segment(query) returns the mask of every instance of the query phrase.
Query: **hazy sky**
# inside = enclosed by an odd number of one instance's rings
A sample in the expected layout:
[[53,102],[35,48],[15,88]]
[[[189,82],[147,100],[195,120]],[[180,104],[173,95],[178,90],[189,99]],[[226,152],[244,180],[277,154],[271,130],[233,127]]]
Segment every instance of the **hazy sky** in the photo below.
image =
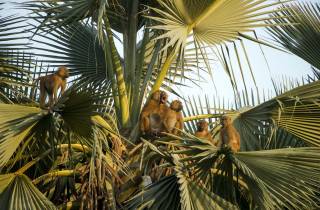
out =
[[[259,88],[267,90],[273,90],[271,81],[271,77],[280,82],[282,78],[300,79],[310,73],[311,73],[310,65],[298,57],[293,55],[281,52],[268,47],[262,47],[267,59],[267,61],[270,67],[270,71],[268,70],[266,61],[265,60],[258,45],[246,40],[245,45],[255,76]],[[186,96],[189,95],[198,95],[202,96],[205,94],[209,95],[210,97],[217,94],[219,96],[228,99],[232,99],[233,95],[229,80],[227,79],[226,74],[217,61],[212,66],[215,86],[216,85],[218,93],[216,92],[212,83],[208,75],[204,76],[209,80],[205,83],[201,83],[201,87],[192,86],[191,88],[180,88],[180,93]],[[2,10],[1,16],[5,16],[10,14],[25,13],[23,10],[12,9],[12,5],[5,4],[5,10]],[[254,87],[250,74],[250,72],[246,64],[244,69],[246,81],[250,84],[249,88]],[[233,66],[235,70],[239,85],[242,86],[239,69],[236,62],[233,62]],[[258,32],[259,37],[270,38],[264,29],[259,29]],[[308,2],[319,2],[318,0],[309,0]],[[243,53],[240,53],[240,57],[244,58]],[[4,0],[0,0],[0,2],[8,2]],[[307,2],[301,0],[297,2]],[[24,1],[15,1],[19,3]],[[242,62],[246,62],[243,58]]]

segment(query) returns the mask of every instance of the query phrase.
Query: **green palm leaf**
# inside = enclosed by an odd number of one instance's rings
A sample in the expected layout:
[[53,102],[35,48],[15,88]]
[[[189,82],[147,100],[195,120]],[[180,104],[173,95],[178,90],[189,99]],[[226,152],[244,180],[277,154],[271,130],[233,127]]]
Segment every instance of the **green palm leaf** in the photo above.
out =
[[[27,67],[30,63],[30,53],[22,53],[21,51],[26,49],[26,32],[27,28],[24,23],[25,19],[21,18],[22,17],[10,16],[6,17],[0,16],[0,101],[7,103],[12,103],[17,101],[17,99],[24,98],[20,96],[24,94],[20,91],[22,86],[27,85],[29,79],[28,76],[29,71],[27,71]],[[2,11],[2,4],[0,4],[0,11]]]
[[[268,150],[271,149],[276,149],[292,147],[305,147],[309,145],[303,140],[304,139],[299,138],[292,134],[286,131],[285,129],[277,127],[276,131],[272,128],[266,128],[269,129],[266,133],[267,133],[271,134],[266,136],[273,136],[270,138],[271,137],[266,137],[266,139],[261,138],[262,144],[261,144],[263,148]],[[272,132],[275,132],[273,135]]]
[[277,96],[258,105],[242,107],[240,106],[238,110],[232,110],[230,106],[225,104],[223,101],[217,99],[210,103],[206,97],[205,104],[201,102],[203,100],[190,99],[185,102],[185,107],[184,114],[187,120],[186,125],[188,132],[195,132],[195,120],[202,118],[209,118],[212,135],[218,137],[220,128],[219,121],[211,118],[218,118],[225,113],[232,116],[234,125],[240,134],[241,138],[241,151],[257,150],[269,148],[276,148],[312,145],[313,146],[319,146],[319,137],[320,133],[319,120],[319,108],[318,103],[320,95],[319,94],[320,83],[317,81],[309,84],[305,84],[285,92]]
[[36,210],[49,209],[57,209],[32,183],[30,179],[26,175],[22,174],[6,174],[4,175],[0,175],[0,198],[1,208],[10,210],[23,209],[32,209]]
[[212,193],[201,186],[190,178],[185,175],[185,169],[182,169],[182,165],[177,160],[173,160],[177,164],[175,167],[176,175],[172,175],[167,177],[164,177],[157,182],[152,184],[148,186],[130,200],[128,202],[128,209],[142,209],[146,207],[149,209],[182,209],[186,210],[207,209],[237,209],[237,207],[226,201],[222,198]]
[[[319,140],[318,138],[320,129],[319,124],[319,112],[318,101],[320,96],[318,91],[320,83],[318,81],[312,83],[300,86],[284,93],[278,96],[255,107],[241,113],[237,119],[235,119],[234,123],[241,135],[241,139],[249,145],[255,142],[255,136],[264,135],[263,128],[272,127],[279,127],[304,141],[310,145],[319,146]],[[248,138],[248,137],[250,132],[252,138]]]
[[[23,7],[30,10],[34,13],[35,17],[34,18],[41,21],[41,25],[37,29],[45,27],[50,31],[60,26],[63,26],[74,23],[81,20],[87,19],[91,17],[96,22],[98,27],[100,41],[103,37],[102,34],[102,30],[103,26],[101,17],[105,14],[107,6],[108,5],[106,0],[90,1],[85,0],[75,1],[67,1],[69,2],[61,1],[50,0],[45,2],[41,1],[37,1],[22,3]],[[43,15],[44,12],[47,15]]]
[[92,26],[79,23],[73,23],[72,25],[61,27],[50,33],[50,36],[42,34],[38,34],[39,38],[34,38],[34,40],[41,47],[32,47],[38,52],[34,55],[40,55],[44,58],[43,62],[50,63],[52,67],[57,67],[62,64],[67,65],[71,72],[71,75],[76,76],[81,76],[76,78],[76,80],[94,81],[98,83],[112,76],[107,74],[104,50],[103,48],[96,39],[97,32]]
[[[220,175],[229,176],[228,170],[234,164],[239,172],[237,179],[233,184],[238,183],[247,190],[251,197],[254,204],[260,209],[280,209],[284,208],[293,209],[312,209],[318,207],[320,198],[318,197],[320,180],[316,178],[320,174],[319,161],[319,147],[313,147],[292,148],[246,152],[239,152],[234,154],[224,148],[220,149],[213,146],[207,141],[185,138],[178,141],[181,143],[174,146],[183,145],[184,148],[173,152],[185,156],[180,160],[186,163],[188,169],[197,177],[210,187],[219,185],[219,179],[216,178]],[[224,185],[229,192],[232,186]],[[231,176],[235,174],[231,171]],[[223,189],[217,189],[221,192]],[[222,167],[224,163],[226,167]]]
[[190,178],[186,174],[186,170],[180,162],[176,158],[175,161],[176,165],[175,169],[177,173],[178,181],[180,185],[180,193],[181,199],[182,209],[187,210],[194,210],[201,209],[199,210],[212,209],[231,209],[233,210],[238,208],[218,195],[211,192]]
[[92,135],[92,122],[91,118],[95,109],[93,95],[94,94],[89,92],[90,90],[77,91],[74,87],[72,87],[66,91],[56,104],[54,108],[61,116],[64,121],[71,130],[81,136],[88,136]]
[[160,208],[163,209],[172,209],[172,210],[180,208],[180,200],[179,185],[177,181],[177,177],[173,175],[171,176],[165,177],[161,179],[157,182],[149,186],[141,192],[129,200],[126,206],[129,209],[144,209],[141,207],[147,207],[151,210],[155,210]]
[[187,37],[191,34],[198,43],[217,44],[227,41],[232,41],[239,37],[239,33],[250,31],[256,27],[263,27],[267,25],[262,20],[273,19],[273,17],[265,17],[266,14],[272,13],[272,7],[280,3],[269,3],[267,0],[259,1],[250,0],[246,1],[232,1],[227,0],[211,1],[200,1],[188,0],[184,1],[165,1],[159,2],[162,7],[161,9],[155,8],[151,8],[160,16],[158,17],[149,16],[160,24],[153,26],[153,28],[167,31],[158,38],[169,38],[170,40],[168,46],[175,44],[178,50],[185,47]]
[[0,144],[0,167],[3,167],[12,156],[17,149],[23,141],[27,141],[33,137],[35,131],[33,129],[37,124],[47,113],[43,113],[39,108],[29,107],[16,105],[0,104],[0,129],[1,133]]
[[[267,190],[273,202],[262,204],[271,209],[279,209],[283,208],[292,209],[308,209],[319,208],[319,202],[320,198],[316,195],[319,193],[319,187],[320,181],[316,177],[320,176],[319,163],[320,157],[319,152],[320,148],[313,148],[301,148],[283,149],[249,152],[241,152],[234,155],[235,159],[234,162],[237,167],[245,176],[243,177],[245,181],[249,178],[261,183]],[[252,196],[257,198],[262,195],[252,193]],[[253,177],[250,173],[254,173]]]
[[275,19],[271,22],[279,25],[277,26],[271,26],[268,30],[275,40],[280,43],[283,47],[296,55],[300,57],[315,67],[319,69],[320,67],[319,54],[320,56],[320,26],[319,28],[320,20],[320,7],[318,3],[295,3],[281,7],[287,10],[275,13],[273,16],[274,17],[281,15],[285,15],[288,17],[284,19]]

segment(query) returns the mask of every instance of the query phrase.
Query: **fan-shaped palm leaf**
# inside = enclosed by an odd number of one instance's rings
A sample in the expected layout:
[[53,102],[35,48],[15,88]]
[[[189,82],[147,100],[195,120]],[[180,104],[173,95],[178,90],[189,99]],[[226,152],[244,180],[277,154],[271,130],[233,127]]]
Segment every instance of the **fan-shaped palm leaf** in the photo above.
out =
[[318,105],[319,95],[318,91],[320,83],[318,82],[314,82],[293,89],[278,96],[251,109],[240,114],[240,116],[236,119],[234,123],[241,133],[246,130],[245,134],[252,133],[252,142],[247,135],[242,135],[241,137],[248,145],[255,141],[254,136],[264,135],[263,133],[263,129],[271,125],[280,127],[286,131],[299,138],[311,145],[319,145],[319,141],[318,138],[320,129],[319,126],[319,107]]
[[262,22],[264,19],[274,19],[271,17],[265,17],[266,14],[270,14],[272,11],[272,7],[279,3],[271,3],[267,1],[257,1],[253,0],[243,1],[232,1],[228,0],[214,1],[202,1],[200,2],[192,0],[180,1],[167,1],[159,2],[163,9],[151,8],[161,17],[154,17],[150,16],[150,18],[160,22],[160,24],[152,27],[154,28],[164,30],[167,32],[158,38],[168,37],[170,40],[169,46],[175,43],[178,49],[183,48],[191,31],[192,34],[199,43],[215,44],[219,44],[222,42],[234,40],[239,37],[239,33],[250,31],[256,27],[262,27],[268,25]]
[[[153,88],[153,91],[159,88],[168,70],[170,65],[177,55],[183,57],[188,37],[193,36],[194,46],[199,49],[207,44],[212,45],[221,44],[228,41],[232,41],[239,37],[239,33],[247,32],[252,30],[257,27],[262,27],[267,25],[262,21],[274,18],[265,16],[273,11],[270,8],[280,3],[271,3],[265,0],[261,1],[250,0],[246,1],[232,1],[228,0],[210,1],[201,1],[187,0],[185,1],[168,0],[164,1],[158,1],[162,8],[151,8],[158,16],[149,16],[149,18],[154,20],[158,23],[151,27],[165,32],[156,39],[168,39],[169,41],[163,49],[170,47],[174,47],[163,66],[160,74]],[[202,51],[202,56],[206,59],[205,51]]]
[[78,91],[73,87],[64,93],[57,103],[54,108],[61,116],[64,121],[72,131],[82,136],[88,136],[92,135],[92,122],[91,118],[95,109],[93,95],[87,91]]
[[[234,162],[239,170],[245,175],[244,178],[245,182],[248,177],[264,185],[273,201],[272,203],[263,205],[270,206],[266,209],[282,208],[293,209],[308,209],[319,208],[319,196],[318,198],[320,180],[314,177],[318,177],[320,172],[319,167],[319,148],[290,148],[288,149],[283,149],[249,152],[244,152],[236,153]],[[261,196],[252,194],[253,198]],[[256,175],[254,177],[249,174],[251,172]]]
[[47,113],[43,113],[39,108],[29,107],[16,105],[0,104],[0,111],[1,115],[0,120],[1,127],[0,128],[1,133],[0,146],[1,155],[0,156],[0,166],[3,167],[11,157],[23,141],[27,141],[33,137],[35,131],[33,129],[37,124]]
[[[22,22],[26,20],[20,17],[12,16],[6,17],[0,16],[0,101],[7,103],[12,103],[18,97],[23,94],[17,88],[23,85],[27,85],[28,77],[28,73],[26,66],[30,64],[29,54],[25,53],[21,53],[20,51],[26,49],[25,36],[26,25]],[[2,4],[0,4],[0,10],[2,10]]]
[[1,208],[10,210],[21,209],[57,209],[39,190],[35,187],[27,176],[23,174],[6,174],[4,175],[0,175],[0,182],[1,186],[0,193],[0,198]]
[[228,168],[219,167],[219,162],[226,160],[229,167],[234,163],[239,171],[238,183],[248,189],[252,197],[254,203],[261,209],[279,209],[284,207],[290,209],[309,209],[316,208],[320,198],[316,196],[319,191],[319,179],[314,178],[319,176],[320,171],[319,164],[319,147],[290,148],[249,152],[240,152],[233,154],[224,148],[220,149],[213,146],[207,141],[185,138],[179,141],[184,148],[173,152],[185,156],[182,160],[191,171],[195,171],[195,175],[201,179],[204,183],[208,182],[213,186],[219,184],[213,177],[217,177],[220,173],[226,177]]
[[52,67],[56,67],[60,65],[67,65],[70,69],[72,76],[77,76],[76,80],[86,79],[85,82],[92,81],[99,83],[109,77],[110,79],[114,75],[107,75],[107,66],[105,62],[105,56],[103,48],[96,39],[97,31],[89,25],[85,25],[81,23],[73,23],[72,25],[61,27],[50,33],[50,36],[42,34],[38,34],[39,38],[34,38],[34,41],[44,47],[32,47],[38,51],[35,55],[41,55],[45,59],[42,61],[49,63]]
[[149,209],[182,209],[186,210],[205,209],[238,209],[233,205],[217,195],[214,194],[207,190],[187,176],[186,175],[186,169],[183,169],[182,165],[177,159],[173,161],[177,164],[175,167],[176,175],[172,175],[161,179],[159,181],[148,186],[139,193],[128,202],[128,209],[142,209],[146,207]]
[[288,17],[284,19],[273,19],[274,23],[278,24],[278,26],[272,26],[268,30],[277,42],[278,42],[285,48],[296,55],[300,57],[315,67],[319,69],[320,67],[319,55],[320,55],[320,14],[320,5],[317,3],[313,3],[295,3],[281,7],[287,9],[284,11],[275,13],[273,16],[274,17],[281,15],[285,15]]
[[[67,1],[69,2],[61,1],[50,0],[45,2],[39,1],[28,2],[22,5],[27,9],[32,10],[35,15],[35,18],[41,21],[41,25],[37,28],[41,28],[45,27],[50,30],[54,29],[60,26],[63,26],[74,23],[80,20],[91,18],[97,23],[99,33],[99,37],[102,42],[103,38],[102,30],[103,32],[102,16],[106,13],[107,5],[108,5],[106,0],[90,1],[85,0],[75,1]],[[47,15],[43,15],[44,12]]]
[[[319,140],[318,138],[320,129],[319,124],[319,108],[318,104],[319,98],[319,88],[320,83],[317,81],[309,84],[305,84],[285,92],[269,100],[255,106],[241,107],[237,110],[232,110],[230,106],[225,105],[224,102],[214,101],[213,105],[206,99],[203,105],[199,99],[197,104],[195,99],[186,101],[185,106],[186,108],[184,112],[187,120],[194,120],[200,118],[219,118],[223,113],[232,116],[234,125],[240,133],[241,139],[241,149],[244,151],[253,150],[257,150],[265,148],[270,148],[271,145],[276,146],[284,145],[289,146],[308,145],[319,146]],[[212,120],[210,125],[213,136],[217,136],[220,126],[216,120]],[[195,123],[191,121],[186,123],[189,132],[194,132],[195,127]],[[279,133],[276,129],[280,129]]]

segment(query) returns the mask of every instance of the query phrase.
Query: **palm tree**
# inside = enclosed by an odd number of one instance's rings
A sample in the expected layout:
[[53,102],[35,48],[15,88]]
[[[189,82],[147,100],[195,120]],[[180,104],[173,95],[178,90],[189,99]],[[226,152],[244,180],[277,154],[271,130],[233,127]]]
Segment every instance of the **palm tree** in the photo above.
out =
[[[3,209],[208,209],[319,209],[320,141],[319,81],[315,78],[301,83],[275,85],[276,95],[272,97],[251,94],[242,76],[245,90],[240,90],[231,65],[230,50],[235,53],[243,77],[237,41],[244,50],[243,40],[249,40],[261,45],[278,48],[253,36],[254,28],[267,27],[276,42],[283,46],[282,50],[291,52],[303,58],[315,68],[319,68],[317,59],[320,17],[318,4],[290,4],[265,0],[219,0],[215,1],[173,0],[158,1],[152,0],[113,1],[101,0],[50,0],[44,1],[36,0],[18,5],[31,11],[29,18],[19,17],[0,17],[0,201]],[[180,97],[184,102],[185,129],[181,136],[170,135],[160,138],[145,138],[139,134],[139,115],[150,94],[160,88]],[[174,87],[185,85],[187,80],[194,83],[205,74],[214,77],[211,67],[212,55],[217,58],[227,74],[234,91],[234,106],[226,106],[218,97],[211,101],[206,98],[182,98]],[[33,81],[40,75],[49,73],[58,65],[66,65],[70,70],[72,78],[68,89],[53,106],[53,113],[38,108],[39,91]],[[210,142],[193,136],[196,122],[201,119],[208,119],[213,138],[217,139],[221,128],[219,120],[224,113],[230,116],[241,137],[241,152],[233,153],[228,147],[218,148]],[[27,40],[31,45],[25,44],[26,38],[19,34],[30,34]],[[252,72],[249,56],[245,50],[245,56]]]

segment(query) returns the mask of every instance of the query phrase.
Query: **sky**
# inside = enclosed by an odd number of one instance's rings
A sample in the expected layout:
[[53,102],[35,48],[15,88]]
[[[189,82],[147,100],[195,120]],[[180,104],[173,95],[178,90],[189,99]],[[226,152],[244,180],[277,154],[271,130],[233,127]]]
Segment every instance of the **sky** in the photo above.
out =
[[[264,90],[265,92],[274,93],[271,81],[271,77],[277,82],[281,82],[283,78],[292,79],[300,79],[306,77],[307,74],[311,74],[311,66],[303,60],[296,56],[291,54],[282,52],[265,46],[261,46],[265,55],[265,59],[258,45],[249,41],[244,41],[244,42],[255,77],[258,87],[260,91]],[[186,83],[189,87],[179,87],[179,93],[184,96],[198,96],[203,97],[208,94],[209,98],[216,96],[223,98],[227,101],[233,101],[233,92],[229,81],[223,69],[218,62],[214,62],[211,67],[213,70],[213,81],[211,80],[209,75],[202,75],[208,80],[204,83],[201,83],[199,87],[190,83]],[[15,9],[8,3],[4,5],[5,9],[3,10],[1,15],[4,16],[12,14],[25,14],[26,11]],[[245,66],[244,71],[245,76],[244,77],[246,81],[249,85],[248,89],[255,87],[247,64]],[[233,60],[233,66],[235,69],[235,75],[241,90],[243,87],[239,68],[237,68],[237,64],[234,55]],[[257,31],[259,38],[270,39],[270,37],[264,29],[258,29]],[[300,0],[296,2],[320,2],[317,0],[310,0],[308,1]],[[240,57],[244,58],[244,54],[240,52]],[[0,0],[3,3],[8,2],[4,0]],[[177,96],[172,96],[173,101]],[[24,2],[20,0],[16,0],[16,2]],[[245,63],[245,59],[240,60]],[[119,48],[121,53],[121,47],[117,47]]]

